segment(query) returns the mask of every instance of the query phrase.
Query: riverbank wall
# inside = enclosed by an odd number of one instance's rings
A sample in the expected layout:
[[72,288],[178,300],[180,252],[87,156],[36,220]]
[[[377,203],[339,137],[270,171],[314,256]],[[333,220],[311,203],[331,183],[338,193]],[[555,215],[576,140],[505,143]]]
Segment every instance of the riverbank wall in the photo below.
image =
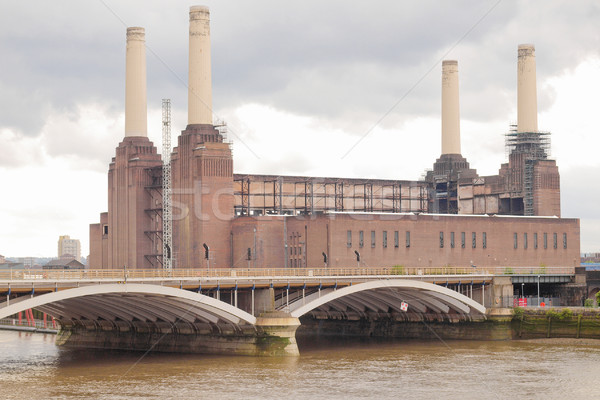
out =
[[[389,317],[353,320],[335,319],[320,319],[309,317],[300,318],[301,325],[296,329],[296,337],[305,341],[314,338],[387,338],[433,340],[506,340],[560,338],[585,339],[600,339],[600,308],[505,308],[503,309],[491,309],[486,318],[481,320],[452,322],[448,321],[398,321]],[[119,334],[115,336],[115,332],[104,332],[101,338],[97,332],[77,331],[74,336],[72,331],[64,331],[59,335],[58,344],[64,343],[71,347],[115,348],[162,351],[176,351],[211,353],[267,355],[270,351],[256,352],[258,339],[255,332],[244,335],[234,335],[230,337],[219,335],[177,335],[177,341],[167,335],[159,335],[160,339],[150,334]],[[18,321],[0,320],[0,329],[42,333],[57,333],[58,329],[44,328],[40,320],[36,326],[18,325]],[[111,347],[105,344],[112,343]]]
[[447,321],[397,321],[391,317],[353,320],[319,319],[308,317],[301,318],[301,324],[296,333],[297,337],[327,336],[417,339],[474,340],[501,340],[551,338],[581,338],[600,339],[600,309],[578,308],[553,308],[543,309],[507,308],[505,309],[493,309],[483,320],[453,322]]

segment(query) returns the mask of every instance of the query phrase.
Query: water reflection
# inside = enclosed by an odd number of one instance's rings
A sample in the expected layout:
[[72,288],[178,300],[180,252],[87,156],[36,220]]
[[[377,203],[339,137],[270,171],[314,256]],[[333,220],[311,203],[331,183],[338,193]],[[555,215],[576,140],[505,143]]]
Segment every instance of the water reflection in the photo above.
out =
[[321,398],[409,398],[413,399],[536,398],[596,398],[597,367],[600,362],[600,343],[595,341],[491,342],[455,341],[449,343],[409,341],[363,341],[320,339],[300,339],[301,356],[284,358],[232,357],[150,353],[144,357],[141,353],[89,350],[72,350],[54,347],[52,335],[0,331],[0,388],[3,398],[23,399],[41,396],[66,399],[91,397],[100,399],[213,397],[218,398],[256,398],[287,397],[296,399]]

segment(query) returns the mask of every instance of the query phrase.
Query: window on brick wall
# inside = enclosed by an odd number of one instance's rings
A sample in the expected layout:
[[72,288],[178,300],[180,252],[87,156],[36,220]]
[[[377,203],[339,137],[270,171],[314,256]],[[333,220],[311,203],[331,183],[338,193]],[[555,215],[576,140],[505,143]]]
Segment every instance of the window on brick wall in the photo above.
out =
[[361,249],[364,245],[364,231],[360,230],[362,231],[359,231],[359,247],[361,247]]
[[410,236],[410,231],[406,231],[406,243],[405,245],[408,249],[410,246],[411,241]]
[[487,248],[487,234],[488,233],[484,232],[482,234],[482,246],[484,249]]
[[557,237],[557,233],[553,233],[553,248],[556,249],[557,249],[558,242]]
[[394,247],[397,248],[399,247],[399,231],[394,231]]
[[547,233],[544,233],[543,236],[543,241],[544,249],[547,249]]
[[383,231],[382,239],[382,243],[384,248],[387,248],[387,231]]
[[538,247],[538,234],[536,233],[535,232],[533,237],[534,243],[534,249],[537,249]]
[[513,235],[513,245],[514,249],[517,249],[518,247],[518,235],[519,234],[515,233]]
[[445,233],[441,232],[439,234],[439,247],[442,248],[444,247],[444,234]]
[[563,233],[563,249],[567,249],[567,233]]
[[476,233],[474,232],[472,232],[472,248],[476,248]]
[[528,248],[528,235],[529,234],[525,233],[523,235],[523,248],[526,249]]
[[454,248],[455,246],[455,234],[456,233],[452,232],[450,234],[450,242],[451,248]]
[[466,237],[465,232],[461,232],[461,248],[465,248],[466,244]]
[[347,246],[348,248],[352,247],[352,232],[351,230],[347,230]]
[[376,235],[375,231],[371,231],[371,247],[374,248],[376,244]]

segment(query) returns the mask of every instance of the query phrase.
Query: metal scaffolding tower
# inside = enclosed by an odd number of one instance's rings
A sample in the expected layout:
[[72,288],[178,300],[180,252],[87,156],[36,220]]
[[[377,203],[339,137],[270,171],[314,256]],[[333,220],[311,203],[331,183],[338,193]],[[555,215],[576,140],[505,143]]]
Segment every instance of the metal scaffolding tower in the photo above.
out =
[[171,194],[172,190],[171,183],[171,166],[170,162],[171,146],[171,106],[170,99],[162,99],[162,158],[163,162],[162,175],[162,196],[163,242],[163,269],[168,270],[172,270],[172,211]]
[[522,179],[523,211],[524,215],[529,216],[535,215],[534,203],[535,167],[536,163],[541,160],[546,160],[550,154],[551,145],[549,132],[517,132],[517,125],[511,125],[510,133],[506,134],[506,151],[508,154],[523,155],[523,174]]

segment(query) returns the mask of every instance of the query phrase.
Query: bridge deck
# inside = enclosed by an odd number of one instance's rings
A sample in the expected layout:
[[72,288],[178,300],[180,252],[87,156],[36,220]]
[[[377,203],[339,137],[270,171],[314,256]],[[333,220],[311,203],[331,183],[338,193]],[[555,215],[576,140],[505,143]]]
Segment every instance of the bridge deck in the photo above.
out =
[[558,279],[562,281],[569,278],[574,272],[573,268],[546,268],[542,270],[538,267],[504,268],[459,268],[453,267],[429,268],[386,267],[380,268],[317,268],[215,269],[127,270],[122,269],[98,270],[16,270],[0,271],[0,292],[24,293],[31,292],[39,293],[97,284],[127,283],[155,284],[192,290],[260,288],[272,287],[277,288],[287,288],[329,286],[341,287],[372,280],[391,279],[415,279],[436,284],[474,284],[489,283],[495,275],[529,277],[537,281],[538,274],[545,281]]

